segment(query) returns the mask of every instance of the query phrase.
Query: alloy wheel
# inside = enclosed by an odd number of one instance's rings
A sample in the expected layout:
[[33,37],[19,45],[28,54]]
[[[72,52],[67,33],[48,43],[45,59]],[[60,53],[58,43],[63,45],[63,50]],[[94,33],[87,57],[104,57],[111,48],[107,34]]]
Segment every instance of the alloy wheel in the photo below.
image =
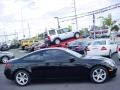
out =
[[2,58],[2,63],[7,63],[9,61],[9,57],[5,56],[3,57]]
[[79,38],[80,37],[79,33],[76,33],[75,36],[75,38]]
[[28,84],[30,80],[30,78],[28,73],[24,71],[20,71],[18,72],[17,72],[15,76],[15,80],[18,85],[23,86]]
[[92,80],[97,83],[103,83],[107,78],[107,73],[106,69],[102,67],[97,67],[99,68],[95,68],[92,72],[92,75],[91,76]]

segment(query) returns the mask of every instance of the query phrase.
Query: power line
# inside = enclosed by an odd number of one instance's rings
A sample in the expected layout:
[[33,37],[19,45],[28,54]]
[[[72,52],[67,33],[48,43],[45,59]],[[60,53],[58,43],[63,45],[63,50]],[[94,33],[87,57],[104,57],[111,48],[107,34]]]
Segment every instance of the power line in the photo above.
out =
[[[85,17],[85,16],[89,16],[94,14],[99,14],[99,13],[102,13],[113,9],[120,8],[120,3],[118,3],[107,7],[104,7],[105,8],[98,9],[93,11],[87,12],[81,14],[77,14],[77,18]],[[70,21],[70,20],[74,20],[75,19],[75,15],[72,16],[63,17],[58,19],[65,19],[65,20],[62,21],[63,23],[64,21]],[[67,19],[66,19],[67,18]]]

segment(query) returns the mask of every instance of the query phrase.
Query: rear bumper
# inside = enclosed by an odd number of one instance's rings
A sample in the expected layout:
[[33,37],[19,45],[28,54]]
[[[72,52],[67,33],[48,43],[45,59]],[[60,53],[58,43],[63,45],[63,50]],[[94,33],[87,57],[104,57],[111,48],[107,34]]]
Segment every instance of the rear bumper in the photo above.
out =
[[13,80],[14,78],[12,75],[11,70],[10,69],[6,69],[4,72],[5,77],[10,80]]
[[104,56],[108,56],[109,55],[109,51],[103,51],[99,52],[101,51],[96,52],[92,51],[87,51],[87,55],[91,55]]

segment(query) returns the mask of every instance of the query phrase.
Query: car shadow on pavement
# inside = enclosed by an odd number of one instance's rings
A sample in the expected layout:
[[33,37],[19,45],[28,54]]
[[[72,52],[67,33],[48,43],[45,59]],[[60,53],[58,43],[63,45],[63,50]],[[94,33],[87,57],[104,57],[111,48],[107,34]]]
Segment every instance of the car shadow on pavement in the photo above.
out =
[[58,84],[71,83],[91,83],[89,79],[41,79],[37,80],[32,80],[32,83],[30,84]]

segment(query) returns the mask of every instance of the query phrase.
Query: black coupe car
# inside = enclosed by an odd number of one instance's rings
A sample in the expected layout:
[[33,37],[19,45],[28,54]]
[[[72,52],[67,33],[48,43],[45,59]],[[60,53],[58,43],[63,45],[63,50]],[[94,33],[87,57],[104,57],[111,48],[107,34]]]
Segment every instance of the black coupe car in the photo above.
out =
[[101,83],[105,82],[108,78],[108,77],[112,77],[116,75],[117,69],[116,65],[114,61],[110,59],[98,56],[83,56],[80,54],[71,50],[63,48],[45,48],[47,49],[42,49],[38,51],[33,52],[29,54],[18,59],[15,59],[7,63],[5,67],[4,73],[6,77],[7,78],[11,80],[15,80],[16,83],[21,86],[24,86],[30,83],[32,79],[42,79],[47,78],[51,79],[62,78],[78,78],[89,77],[93,82],[97,83]]

